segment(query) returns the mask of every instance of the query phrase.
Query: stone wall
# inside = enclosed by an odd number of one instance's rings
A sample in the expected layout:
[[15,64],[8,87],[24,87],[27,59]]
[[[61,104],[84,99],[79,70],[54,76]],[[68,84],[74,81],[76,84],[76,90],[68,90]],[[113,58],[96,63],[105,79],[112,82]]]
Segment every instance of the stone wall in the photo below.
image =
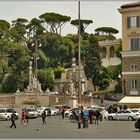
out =
[[[18,108],[19,107],[23,107],[21,108],[28,106],[35,105],[46,106],[51,105],[49,106],[62,105],[70,105],[68,106],[73,107],[72,103],[72,101],[75,101],[73,102],[75,105],[73,106],[77,107],[78,105],[77,99],[75,96],[74,98],[69,96],[65,96],[51,95],[46,95],[42,94],[38,95],[32,94],[33,95],[29,94],[21,93],[19,94],[15,93],[17,94],[13,94],[9,95],[7,94],[3,95],[5,94],[0,94],[0,106],[14,106]],[[93,101],[91,97],[87,97],[81,96],[81,105],[85,106],[89,106]]]
[[1,107],[6,106],[4,107],[13,106],[15,103],[15,98],[14,94],[0,94],[0,105]]

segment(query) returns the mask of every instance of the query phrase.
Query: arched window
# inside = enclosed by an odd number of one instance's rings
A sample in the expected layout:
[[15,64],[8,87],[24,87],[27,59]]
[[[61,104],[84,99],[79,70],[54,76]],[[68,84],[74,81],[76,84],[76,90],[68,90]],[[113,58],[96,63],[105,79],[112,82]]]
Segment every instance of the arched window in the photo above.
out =
[[104,46],[101,50],[102,58],[106,58],[106,54],[107,52],[105,47]]
[[110,57],[114,57],[115,50],[114,46],[111,46],[110,49]]

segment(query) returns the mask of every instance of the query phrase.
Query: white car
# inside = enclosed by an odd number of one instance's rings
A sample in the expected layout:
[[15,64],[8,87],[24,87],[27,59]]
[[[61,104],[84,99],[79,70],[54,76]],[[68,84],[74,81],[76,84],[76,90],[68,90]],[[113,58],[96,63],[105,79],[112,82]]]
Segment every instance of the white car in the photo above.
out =
[[51,115],[52,116],[56,116],[57,113],[56,110],[50,108],[51,114],[49,114],[49,107],[39,107],[37,108],[38,116],[42,116],[41,115],[44,110],[46,111],[46,115],[48,116]]
[[26,110],[28,113],[28,117],[31,118],[37,118],[38,117],[38,113],[36,109],[34,108],[26,108]]
[[38,113],[38,116],[41,116],[42,112],[47,108],[45,107],[39,107],[36,109]]
[[11,118],[12,111],[13,113],[14,111],[16,115],[16,119],[20,118],[19,117],[19,114],[14,110],[16,109],[10,108],[0,108],[0,119],[5,120],[10,120]]
[[107,119],[110,120],[135,120],[139,118],[140,116],[140,114],[139,109],[128,109],[124,110],[121,110],[115,113],[111,113],[107,115]]

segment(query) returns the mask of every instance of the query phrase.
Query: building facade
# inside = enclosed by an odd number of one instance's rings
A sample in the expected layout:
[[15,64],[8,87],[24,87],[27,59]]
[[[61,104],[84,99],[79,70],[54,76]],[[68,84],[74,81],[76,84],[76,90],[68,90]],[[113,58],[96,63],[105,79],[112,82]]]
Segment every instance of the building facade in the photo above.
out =
[[140,2],[136,2],[134,3],[126,4],[121,6],[118,10],[122,15],[122,77],[123,93],[126,95],[136,95],[134,96],[140,95]]
[[100,40],[99,45],[101,48],[101,55],[102,59],[100,60],[102,60],[102,64],[104,67],[111,66],[115,66],[121,64],[121,59],[117,57],[115,51],[117,47],[120,43],[120,40],[104,40],[106,41],[101,41]]

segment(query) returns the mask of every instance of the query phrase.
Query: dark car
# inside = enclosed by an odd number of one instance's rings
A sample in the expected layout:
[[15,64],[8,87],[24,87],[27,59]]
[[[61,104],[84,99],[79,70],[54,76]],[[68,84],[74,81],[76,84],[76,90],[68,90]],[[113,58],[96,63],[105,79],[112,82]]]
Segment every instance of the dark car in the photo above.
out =
[[138,128],[140,132],[140,118],[138,118],[135,123],[135,127],[137,130]]
[[113,101],[118,101],[118,99],[112,95],[106,95],[104,99],[104,100]]

